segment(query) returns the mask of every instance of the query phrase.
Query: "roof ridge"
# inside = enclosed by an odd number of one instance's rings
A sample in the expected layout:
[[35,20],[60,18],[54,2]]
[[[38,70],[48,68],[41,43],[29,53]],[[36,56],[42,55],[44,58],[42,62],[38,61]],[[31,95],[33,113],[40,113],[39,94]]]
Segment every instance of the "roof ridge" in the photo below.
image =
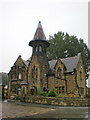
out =
[[54,59],[53,60],[49,60],[49,61],[60,60],[58,59]]
[[75,56],[64,58],[60,58],[61,60],[64,59],[68,59],[78,57],[78,55],[75,55]]

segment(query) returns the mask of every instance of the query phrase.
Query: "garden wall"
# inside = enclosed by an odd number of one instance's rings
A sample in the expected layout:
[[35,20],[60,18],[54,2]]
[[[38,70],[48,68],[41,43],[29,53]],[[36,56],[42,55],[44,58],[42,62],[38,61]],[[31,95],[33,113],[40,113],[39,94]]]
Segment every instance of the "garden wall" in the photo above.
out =
[[66,106],[90,106],[90,99],[82,98],[62,98],[52,97],[48,97],[34,96],[26,96],[28,97],[23,97],[21,100],[22,102],[33,103],[45,104],[49,105],[53,105]]

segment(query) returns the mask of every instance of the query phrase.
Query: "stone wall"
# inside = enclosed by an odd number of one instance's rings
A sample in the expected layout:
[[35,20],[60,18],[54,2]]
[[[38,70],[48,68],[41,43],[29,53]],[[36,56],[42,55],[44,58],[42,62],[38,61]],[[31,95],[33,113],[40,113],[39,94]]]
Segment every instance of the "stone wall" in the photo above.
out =
[[32,96],[29,96],[22,98],[21,102],[22,100],[22,102],[35,103],[43,104],[52,105],[66,106],[90,106],[90,99],[80,98],[62,98],[48,97],[44,97],[36,96],[38,97]]
[[66,75],[67,85],[67,93],[76,93],[77,88],[76,88],[75,75],[76,74],[68,74]]
[[83,95],[87,94],[86,93],[86,87],[85,76],[85,72],[82,59],[81,57],[80,59],[77,66],[76,71],[78,72],[76,74],[77,78],[76,76],[78,87],[79,85],[80,93]]

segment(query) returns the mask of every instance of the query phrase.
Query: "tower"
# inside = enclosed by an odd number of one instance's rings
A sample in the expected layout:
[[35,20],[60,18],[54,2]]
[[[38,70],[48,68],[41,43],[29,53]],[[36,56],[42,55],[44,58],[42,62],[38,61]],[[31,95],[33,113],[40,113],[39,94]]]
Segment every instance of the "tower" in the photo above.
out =
[[41,89],[45,86],[46,86],[47,82],[46,77],[46,75],[48,71],[49,66],[48,64],[47,51],[46,53],[47,49],[47,46],[48,48],[50,44],[46,39],[42,26],[40,21],[39,21],[35,34],[33,40],[32,39],[29,43],[29,46],[33,47],[32,48],[32,53],[31,62],[28,69],[28,82],[30,83],[29,86],[30,87],[34,86]]
[[40,21],[39,21],[37,29],[34,36],[33,40],[29,42],[29,47],[30,45],[33,49],[32,55],[46,55],[46,48],[49,47],[49,44],[47,40],[46,39],[42,26]]

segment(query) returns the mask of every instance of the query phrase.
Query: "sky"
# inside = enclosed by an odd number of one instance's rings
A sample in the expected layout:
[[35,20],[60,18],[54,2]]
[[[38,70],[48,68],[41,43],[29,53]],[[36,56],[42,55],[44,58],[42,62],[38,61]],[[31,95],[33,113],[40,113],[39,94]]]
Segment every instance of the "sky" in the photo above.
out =
[[28,45],[30,40],[32,40],[34,36],[38,23],[40,20],[42,25],[47,39],[49,38],[49,35],[53,35],[59,31],[66,32],[70,35],[74,35],[78,37],[76,38],[82,38],[87,45],[88,45],[88,0],[42,0],[0,0],[0,46],[0,72],[4,72],[8,73],[11,67],[12,67],[19,55],[21,55],[24,60],[26,60],[30,58],[32,54],[32,48],[29,46]]

